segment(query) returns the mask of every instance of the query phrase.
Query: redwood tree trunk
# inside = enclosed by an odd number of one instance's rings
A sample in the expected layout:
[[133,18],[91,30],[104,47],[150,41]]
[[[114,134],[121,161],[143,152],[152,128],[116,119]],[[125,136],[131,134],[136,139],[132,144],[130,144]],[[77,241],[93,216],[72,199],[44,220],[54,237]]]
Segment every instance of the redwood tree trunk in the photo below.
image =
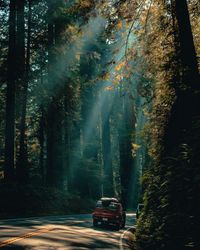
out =
[[121,197],[122,203],[125,208],[132,206],[132,204],[130,204],[130,197],[133,193],[131,189],[132,185],[131,182],[133,177],[135,173],[134,168],[134,161],[132,155],[132,141],[133,133],[135,129],[135,116],[133,110],[133,105],[129,97],[125,95],[123,102],[121,126],[119,126],[119,138],[120,168],[119,173],[120,171],[121,187]]
[[[170,196],[171,214],[179,214],[184,215],[184,220],[177,220],[176,228],[178,229],[177,232],[182,232],[181,229],[186,227],[185,226],[184,222],[187,221],[187,227],[182,235],[184,241],[179,240],[176,244],[177,249],[183,249],[183,244],[187,243],[188,239],[195,244],[199,241],[198,234],[198,221],[199,207],[196,205],[199,200],[199,186],[198,181],[194,181],[196,176],[197,180],[200,176],[200,170],[199,166],[200,158],[199,154],[200,148],[200,129],[199,125],[200,113],[200,82],[196,55],[187,4],[186,0],[172,0],[172,14],[175,18],[176,45],[176,53],[177,63],[179,66],[179,80],[174,82],[174,88],[176,92],[176,99],[172,107],[169,121],[164,140],[164,152],[161,159],[164,163],[162,171],[165,172],[168,167],[173,166],[172,172],[172,176],[170,179],[170,186],[176,185],[183,190],[180,192],[177,190],[170,191]],[[170,220],[166,222],[170,232],[172,232],[169,236],[171,240],[168,244],[173,246],[178,233],[174,234],[173,233],[173,226]],[[189,204],[186,206],[180,206],[180,204]]]
[[45,124],[44,109],[42,105],[41,106],[40,111],[41,115],[40,116],[39,131],[38,136],[40,147],[39,164],[39,169],[41,177],[42,184],[45,184],[45,172],[44,157],[45,152],[44,148],[45,144]]
[[[20,133],[19,156],[18,163],[19,167],[22,171],[21,172],[22,177],[21,175],[19,178],[27,181],[28,173],[28,159],[26,131],[26,115],[27,101],[28,89],[28,85],[30,74],[30,51],[31,31],[31,14],[32,16],[31,9],[31,0],[29,0],[28,3],[28,29],[27,44],[26,59],[26,63],[24,57],[22,62],[25,62],[25,67],[24,70],[25,70],[22,84],[21,98],[21,102],[20,123]],[[23,52],[24,50],[22,46]],[[24,40],[23,43],[25,42]]]
[[8,60],[8,75],[6,95],[6,116],[5,139],[5,162],[4,171],[5,179],[6,181],[10,181],[14,179],[14,174],[15,156],[14,152],[15,142],[15,95],[16,73],[16,56],[15,52],[16,48],[16,1],[12,0],[14,1],[10,1],[9,25],[9,37]]
[[110,112],[108,106],[108,97],[107,100],[103,106],[102,107],[101,113],[102,121],[102,145],[103,161],[104,179],[103,181],[104,195],[108,197],[112,197],[114,194],[113,174],[112,160],[111,149],[110,127]]
[[47,173],[46,180],[48,185],[56,188],[63,189],[64,180],[63,179],[63,124],[63,102],[62,93],[63,87],[61,83],[62,79],[58,78],[60,77],[57,71],[61,70],[58,68],[59,62],[59,55],[56,49],[59,44],[61,34],[57,31],[60,30],[56,25],[56,21],[53,16],[55,10],[54,9],[53,3],[49,3],[48,6],[48,65],[49,101],[47,113],[47,168],[46,166]]
[[24,142],[25,136],[25,111],[24,107],[27,107],[24,103],[26,96],[25,92],[26,85],[25,80],[26,82],[25,71],[26,71],[25,66],[25,21],[24,17],[25,5],[25,0],[17,0],[17,34],[16,39],[17,37],[16,43],[17,47],[16,48],[17,66],[16,64],[17,70],[17,121],[17,127],[19,131],[19,147],[18,144],[18,140],[17,143],[17,159],[16,168],[17,178],[20,183],[25,183],[27,180],[28,172],[27,168],[27,164],[24,159],[27,159],[26,150]]
[[186,0],[172,0],[172,8],[174,12],[176,19],[177,23],[180,51],[179,50],[183,73],[183,82],[190,87],[197,88],[199,89],[200,82],[199,84],[198,80],[199,76],[197,59],[191,27],[189,13],[188,9],[187,2]]

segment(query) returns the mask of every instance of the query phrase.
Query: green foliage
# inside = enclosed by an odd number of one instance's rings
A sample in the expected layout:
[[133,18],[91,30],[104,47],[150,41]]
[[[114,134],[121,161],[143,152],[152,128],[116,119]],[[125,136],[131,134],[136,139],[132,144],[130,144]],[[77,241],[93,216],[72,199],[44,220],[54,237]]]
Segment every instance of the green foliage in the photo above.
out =
[[[170,4],[184,1],[98,1],[88,0],[72,1],[56,0],[48,1],[31,1],[32,5],[30,9],[26,0],[25,14],[22,18],[25,23],[25,38],[22,43],[27,53],[28,29],[30,33],[30,61],[26,77],[17,81],[14,124],[15,130],[15,145],[12,149],[15,165],[14,174],[18,163],[21,131],[19,110],[23,104],[25,108],[25,134],[23,142],[27,151],[27,161],[26,167],[28,185],[22,184],[19,178],[16,184],[16,176],[6,184],[2,183],[0,187],[1,206],[0,217],[76,213],[90,212],[94,205],[94,200],[107,193],[120,197],[125,205],[135,206],[141,193],[139,181],[145,165],[146,169],[142,179],[142,188],[144,192],[144,210],[137,223],[135,238],[136,249],[145,250],[167,250],[171,249],[182,250],[188,246],[198,245],[199,219],[200,161],[199,157],[200,139],[199,104],[199,88],[193,89],[195,81],[188,73],[191,69],[183,65],[184,50],[182,51],[178,20],[175,18],[177,13]],[[8,69],[7,56],[9,50],[8,37],[9,15],[8,1],[3,1],[0,11],[1,22],[0,27],[0,55],[0,172],[4,164],[4,142],[6,90],[8,86],[7,73]],[[197,2],[189,1],[196,44],[198,31]],[[27,84],[27,100],[20,100],[19,95],[24,84]],[[12,68],[14,77],[19,64]],[[13,40],[13,46],[20,45]],[[15,28],[19,39],[19,29]],[[107,189],[111,192],[101,193]]]
[[[146,128],[148,146],[149,154],[151,158],[147,170],[142,178],[143,182],[144,194],[143,201],[145,206],[142,214],[137,223],[137,227],[135,235],[134,249],[147,250],[162,250],[176,249],[181,250],[193,248],[197,249],[199,245],[199,240],[197,235],[199,230],[199,214],[198,214],[200,198],[198,189],[200,188],[197,182],[200,173],[199,166],[199,129],[199,110],[195,107],[199,106],[199,87],[195,87],[194,83],[199,81],[198,72],[196,75],[196,67],[195,63],[189,66],[192,74],[187,70],[185,65],[181,63],[180,53],[185,56],[188,51],[181,51],[180,43],[187,43],[187,39],[181,40],[177,28],[176,17],[177,13],[170,8],[167,3],[154,2],[148,12],[149,18],[151,22],[146,21],[145,26],[141,26],[137,33],[144,45],[144,56],[146,59],[146,73],[153,81],[153,92],[152,107],[148,110],[150,121]],[[194,1],[189,7],[196,6]],[[178,4],[176,0],[172,4]],[[194,32],[194,37],[198,34]],[[193,27],[194,31],[197,29]]]
[[[75,1],[51,0],[23,1],[24,5],[21,17],[15,25],[16,15],[20,15],[18,5],[16,11],[8,3],[16,3],[5,0],[1,7],[0,16],[2,20],[0,27],[1,33],[0,38],[2,42],[0,46],[0,79],[1,83],[0,104],[0,143],[0,164],[1,178],[8,182],[18,182],[10,186],[2,186],[2,191],[5,202],[0,213],[6,212],[6,216],[13,215],[38,213],[62,213],[66,206],[66,212],[74,211],[81,212],[80,208],[75,208],[79,200],[79,195],[84,196],[86,201],[96,199],[103,195],[107,195],[106,186],[110,189],[109,195],[120,197],[123,184],[128,189],[126,177],[130,179],[133,161],[132,155],[139,160],[141,152],[140,143],[135,141],[135,105],[139,105],[133,96],[136,92],[134,86],[127,90],[124,86],[128,84],[129,78],[133,72],[130,66],[134,64],[133,59],[129,54],[130,65],[127,70],[125,59],[120,59],[124,51],[124,45],[126,29],[125,22],[117,15],[114,21],[117,10],[114,2],[99,2],[91,0]],[[12,179],[7,178],[4,170],[10,170],[10,166],[5,164],[4,154],[5,134],[5,122],[9,123],[9,119],[5,120],[6,100],[8,100],[6,93],[9,83],[7,79],[8,67],[13,76],[17,75],[16,84],[15,95],[16,101],[11,94],[9,103],[12,103],[12,130],[10,134],[14,135],[13,146],[8,150],[12,155]],[[25,50],[25,61],[16,65],[14,59],[8,66],[7,57],[11,41],[14,50],[18,48]],[[134,185],[138,187],[139,169],[136,169],[133,174],[136,180]],[[136,204],[138,189],[132,187],[129,192],[134,189],[134,204]],[[26,68],[24,77],[17,70],[18,66]],[[62,201],[61,196],[67,200],[71,199],[72,206]],[[19,199],[19,206],[10,207],[13,199],[16,205]],[[138,75],[144,85],[146,78]],[[8,33],[8,28],[12,28],[11,37]],[[131,145],[134,145],[133,150],[131,156]],[[83,207],[87,207],[82,199]],[[103,186],[106,191],[102,194]],[[141,92],[148,93],[147,89]],[[24,36],[19,30],[23,30]],[[14,55],[20,56],[14,51]],[[21,147],[24,153],[20,153]],[[130,83],[134,81],[131,77]],[[51,203],[55,199],[56,203]]]

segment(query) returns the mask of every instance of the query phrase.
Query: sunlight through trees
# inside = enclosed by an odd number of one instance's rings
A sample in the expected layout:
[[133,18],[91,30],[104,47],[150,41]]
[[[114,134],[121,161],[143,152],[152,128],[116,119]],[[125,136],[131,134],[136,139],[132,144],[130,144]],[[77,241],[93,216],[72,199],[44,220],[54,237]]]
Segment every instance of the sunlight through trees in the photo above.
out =
[[[169,1],[147,0],[100,1],[88,0],[69,1],[61,0],[0,0],[0,177],[1,193],[5,200],[0,210],[0,216],[18,215],[23,213],[34,214],[31,205],[39,199],[38,205],[34,206],[36,214],[90,211],[99,197],[117,197],[126,209],[135,210],[139,201],[144,203],[144,209],[137,223],[134,246],[138,250],[172,249],[183,250],[189,246],[196,247],[199,243],[198,235],[199,227],[199,191],[200,169],[199,165],[200,133],[199,121],[200,117],[199,44],[199,4],[197,0],[173,0]],[[13,199],[16,201],[14,208],[10,209]],[[83,210],[78,210],[82,203]],[[20,201],[19,207],[16,200]]]

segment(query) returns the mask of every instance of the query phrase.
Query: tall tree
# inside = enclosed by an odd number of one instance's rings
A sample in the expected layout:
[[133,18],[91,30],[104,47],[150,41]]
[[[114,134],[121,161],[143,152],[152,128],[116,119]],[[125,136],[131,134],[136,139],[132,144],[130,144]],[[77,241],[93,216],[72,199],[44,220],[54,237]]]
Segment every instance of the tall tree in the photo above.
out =
[[109,95],[107,92],[107,97],[103,105],[102,106],[101,114],[102,130],[102,139],[101,137],[102,143],[103,165],[103,170],[104,174],[103,179],[103,187],[104,195],[110,197],[114,196],[113,174],[112,158],[111,149],[111,137],[110,132],[111,134],[110,127],[110,112],[111,108],[109,106],[112,104],[109,104]]
[[[160,92],[155,91],[157,101],[160,102],[154,104],[153,112],[157,112],[155,123],[152,130],[153,131],[153,142],[151,150],[157,155],[153,160],[151,168],[145,177],[146,178],[145,207],[144,212],[138,224],[138,232],[139,246],[143,249],[168,249],[176,247],[177,250],[188,249],[189,245],[195,248],[199,243],[197,232],[199,227],[198,222],[199,215],[198,214],[199,207],[195,205],[199,198],[197,192],[199,188],[198,179],[200,175],[199,164],[199,126],[200,112],[198,108],[200,105],[200,85],[197,61],[189,15],[187,1],[172,0],[170,8],[167,1],[164,7],[161,5],[162,12],[157,12],[159,17],[159,24],[161,32],[160,36],[165,37],[167,25],[169,25],[166,15],[171,15],[173,24],[171,28],[173,32],[167,29],[169,38],[174,33],[173,47],[173,51],[169,52],[169,45],[165,44],[167,49],[160,48],[167,59],[160,70],[166,74],[165,85],[161,87],[162,79],[158,78],[157,87]],[[144,238],[152,231],[152,238],[148,237]],[[163,94],[168,97],[164,100]],[[162,111],[158,104],[164,109]],[[155,147],[157,143],[160,147]],[[165,11],[170,9],[170,12]]]
[[[198,124],[200,117],[200,112],[198,107],[200,106],[200,81],[196,53],[193,38],[188,9],[187,2],[186,0],[180,1],[172,1],[172,13],[175,17],[176,25],[175,29],[177,34],[176,44],[176,50],[179,67],[179,80],[173,84],[176,92],[176,99],[172,107],[171,114],[165,136],[165,155],[162,159],[164,161],[164,157],[177,157],[177,162],[173,163],[176,167],[172,173],[172,177],[170,181],[170,185],[175,185],[174,180],[176,178],[176,184],[179,188],[182,185],[188,188],[182,192],[182,195],[179,195],[175,192],[170,193],[170,202],[173,203],[171,211],[173,213],[177,212],[181,218],[181,214],[185,214],[185,220],[187,221],[188,229],[183,233],[181,229],[185,225],[183,220],[181,220],[177,223],[177,227],[179,227],[179,233],[172,230],[171,241],[177,241],[177,248],[182,249],[187,242],[192,241],[194,245],[198,245],[199,240],[196,231],[198,231],[198,224],[196,221],[198,217],[198,210],[195,205],[198,196],[196,194],[197,183],[194,179],[194,175],[200,176],[200,172],[199,167],[197,167],[199,160],[199,152],[200,147],[198,134],[199,128]],[[186,207],[179,207],[179,204],[186,200],[189,205]],[[185,181],[180,177],[183,172],[186,178],[186,175],[189,180]],[[178,239],[180,233],[184,240],[180,241]],[[167,222],[168,226],[173,227],[169,220]],[[172,164],[169,159],[168,165]],[[190,191],[194,188],[194,192]],[[192,215],[194,219],[190,219]]]
[[24,107],[26,107],[26,104],[24,104],[26,96],[26,83],[27,79],[25,79],[26,62],[25,55],[25,0],[19,1],[21,0],[17,0],[16,2],[17,10],[17,22],[16,45],[16,60],[17,66],[16,64],[17,72],[17,89],[16,87],[17,93],[17,107],[16,111],[17,117],[17,125],[18,130],[17,133],[19,133],[19,147],[17,141],[17,150],[16,148],[17,153],[16,172],[18,181],[23,183],[27,181],[28,174],[27,165],[27,160],[25,144],[24,142],[25,138],[25,111]]
[[48,91],[49,97],[49,101],[47,111],[47,184],[59,188],[63,189],[63,135],[62,137],[63,129],[63,82],[62,71],[59,67],[60,65],[61,55],[58,51],[61,40],[61,33],[63,29],[63,23],[59,19],[58,13],[56,13],[61,5],[62,1],[55,3],[53,0],[48,3],[48,81],[49,87]]
[[[24,63],[24,68],[22,71],[22,80],[21,84],[22,84],[21,94],[20,101],[21,99],[20,122],[19,129],[20,127],[20,133],[19,154],[18,165],[21,170],[19,174],[20,175],[20,179],[23,179],[23,181],[27,180],[28,172],[28,161],[27,148],[26,127],[26,116],[27,102],[28,88],[28,84],[30,76],[30,55],[31,33],[31,18],[32,14],[31,3],[32,5],[31,0],[29,0],[28,3],[28,11],[27,34],[26,55],[26,59],[25,57],[25,34],[23,34],[25,32],[24,28],[22,28],[23,32],[22,33],[20,32],[19,37],[20,35],[24,36],[23,41],[19,42],[24,44],[21,49],[24,52],[22,53],[23,57],[20,61],[23,66]],[[21,16],[21,20],[19,25],[24,27],[25,24],[23,22],[24,18],[22,17]],[[22,7],[22,13],[23,15],[23,10],[25,6],[23,6],[19,9],[20,13]],[[18,30],[21,31],[21,28]]]
[[120,168],[121,190],[121,199],[123,204],[126,209],[130,206],[129,201],[129,196],[131,193],[131,182],[134,169],[134,163],[133,158],[131,153],[132,147],[133,135],[135,123],[135,117],[133,111],[133,107],[132,100],[130,99],[128,94],[127,94],[121,99],[122,105],[121,104],[122,110],[121,109],[122,114],[122,120],[119,127],[119,140],[120,162]]
[[15,143],[15,95],[16,73],[16,37],[16,1],[15,0],[11,1],[10,1],[9,24],[9,32],[8,65],[7,82],[6,101],[6,118],[5,141],[5,164],[4,168],[5,178],[6,181],[10,181],[13,180],[14,176],[15,157],[14,153]]
[[177,0],[171,0],[172,6],[172,11],[175,16],[177,24],[177,34],[179,41],[179,51],[176,52],[179,53],[179,54],[182,66],[183,76],[183,82],[188,85],[190,87],[199,89],[199,82],[197,81],[199,78],[197,59],[192,31],[189,14],[187,2],[186,0],[181,1]]

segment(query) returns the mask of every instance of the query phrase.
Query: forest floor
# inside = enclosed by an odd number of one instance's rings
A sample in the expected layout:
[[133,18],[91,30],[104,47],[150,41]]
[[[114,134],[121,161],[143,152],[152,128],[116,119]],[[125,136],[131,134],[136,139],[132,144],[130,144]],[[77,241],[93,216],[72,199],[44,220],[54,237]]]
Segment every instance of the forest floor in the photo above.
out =
[[71,214],[80,214],[91,213],[95,205],[96,201],[88,198],[84,198],[77,194],[70,194],[65,191],[62,191],[55,189],[43,187],[39,187],[30,185],[19,186],[14,184],[5,185],[0,183],[0,195],[1,199],[0,214],[0,219],[17,218],[23,217],[38,216],[62,215]]

